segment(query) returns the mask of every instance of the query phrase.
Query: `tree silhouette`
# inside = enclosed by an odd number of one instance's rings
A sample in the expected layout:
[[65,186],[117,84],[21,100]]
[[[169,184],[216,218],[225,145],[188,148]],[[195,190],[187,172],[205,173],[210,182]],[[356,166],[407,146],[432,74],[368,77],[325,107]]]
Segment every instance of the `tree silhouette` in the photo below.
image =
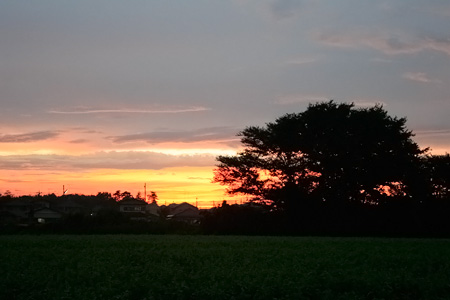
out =
[[445,155],[435,155],[426,157],[425,162],[426,168],[428,172],[428,178],[431,191],[431,195],[434,199],[441,200],[445,199],[450,201],[450,153]]
[[253,126],[248,127],[238,134],[244,147],[243,151],[234,156],[217,156],[219,163],[215,171],[214,181],[227,186],[227,193],[252,195],[257,200],[269,203],[278,209],[290,210],[301,204],[309,201],[339,204],[354,202],[375,202],[382,194],[395,195],[404,194],[408,189],[408,175],[417,163],[418,158],[423,152],[412,139],[413,133],[405,128],[406,118],[390,117],[380,104],[369,108],[357,108],[352,104],[331,101],[308,105],[306,112],[287,114],[262,127]]
[[126,191],[122,192],[119,190],[117,190],[112,196],[117,202],[123,200],[134,199],[130,192]]
[[156,193],[157,192],[151,191],[149,195],[147,195],[148,199],[150,202],[151,203],[157,203],[158,197]]

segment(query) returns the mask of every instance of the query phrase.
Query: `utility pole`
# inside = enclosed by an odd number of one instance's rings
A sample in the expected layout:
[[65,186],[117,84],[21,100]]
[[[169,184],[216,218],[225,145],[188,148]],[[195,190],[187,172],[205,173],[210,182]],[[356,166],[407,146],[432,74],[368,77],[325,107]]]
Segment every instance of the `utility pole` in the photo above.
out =
[[147,196],[146,187],[146,183],[144,183],[144,199],[146,203],[147,201]]

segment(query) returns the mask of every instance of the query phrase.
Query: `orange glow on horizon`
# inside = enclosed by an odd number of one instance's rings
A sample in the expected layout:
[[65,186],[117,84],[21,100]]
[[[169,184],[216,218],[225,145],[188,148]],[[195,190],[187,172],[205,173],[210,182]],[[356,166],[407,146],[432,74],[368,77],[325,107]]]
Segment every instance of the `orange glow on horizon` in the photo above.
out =
[[76,194],[95,195],[99,192],[106,192],[113,193],[118,190],[130,192],[134,196],[139,192],[144,196],[144,183],[147,187],[147,194],[154,190],[158,196],[159,205],[165,204],[187,202],[194,205],[198,204],[199,208],[207,208],[220,204],[224,199],[234,204],[238,199],[225,195],[225,188],[211,182],[213,176],[212,167],[181,167],[179,168],[168,168],[160,170],[133,170],[103,169],[88,171],[58,171],[28,170],[0,171],[1,184],[0,193],[4,193],[7,189],[17,196],[23,195],[50,194],[62,195],[63,184],[68,190],[68,194]]

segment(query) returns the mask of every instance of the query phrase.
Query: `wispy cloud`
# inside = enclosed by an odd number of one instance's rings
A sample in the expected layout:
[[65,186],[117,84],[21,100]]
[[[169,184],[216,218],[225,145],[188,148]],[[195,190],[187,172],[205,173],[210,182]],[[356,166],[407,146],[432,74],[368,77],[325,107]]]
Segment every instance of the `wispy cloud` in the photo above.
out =
[[100,134],[103,132],[95,130],[85,127],[72,127],[68,129],[72,131],[80,132],[88,134]]
[[439,39],[427,38],[424,43],[426,47],[426,48],[441,52],[443,52],[448,55],[450,55],[450,39],[446,38],[447,39]]
[[47,170],[58,171],[104,169],[148,169],[157,170],[172,167],[182,167],[186,166],[193,167],[212,166],[215,162],[215,155],[207,154],[181,155],[174,155],[148,151],[121,151],[123,152],[111,151],[109,152],[103,151],[90,154],[76,156],[74,155],[39,155],[35,154],[29,155],[8,155],[0,156],[0,169],[7,170]]
[[411,80],[417,82],[428,83],[432,81],[427,75],[426,73],[420,72],[405,72],[402,77],[406,79]]
[[429,37],[420,37],[409,36],[405,34],[375,34],[367,32],[334,33],[326,32],[319,33],[314,33],[313,38],[329,46],[345,48],[355,48],[366,47],[375,49],[389,55],[404,54],[411,54],[427,50],[432,50],[450,55],[450,39],[444,39]]
[[418,136],[425,136],[423,137],[430,136],[450,136],[450,129],[435,129],[431,130],[418,130],[413,132]]
[[126,108],[122,109],[94,109],[84,108],[69,110],[49,110],[48,113],[59,114],[94,114],[117,113],[121,113],[144,114],[174,114],[181,113],[198,112],[207,111],[211,109],[205,107],[199,106],[192,106],[194,107],[176,108],[172,108],[150,109],[130,109]]
[[59,131],[38,131],[40,132],[36,132],[17,134],[6,134],[0,135],[0,143],[23,143],[39,141],[50,139],[55,137],[59,135]]
[[171,142],[179,142],[184,143],[209,141],[224,142],[229,142],[236,139],[236,134],[239,130],[232,127],[211,127],[188,131],[180,131],[170,130],[156,131],[144,133],[107,137],[115,143],[121,143],[141,141],[153,144]]
[[81,144],[86,143],[89,141],[86,139],[77,139],[69,141],[69,143],[76,144]]
[[351,101],[349,102],[353,102],[356,107],[372,107],[376,105],[381,105],[385,106],[387,105],[386,102],[385,102],[381,100],[365,100],[361,99],[363,100],[357,100]]
[[9,183],[23,183],[30,182],[29,180],[13,179],[0,178],[0,182],[1,181]]

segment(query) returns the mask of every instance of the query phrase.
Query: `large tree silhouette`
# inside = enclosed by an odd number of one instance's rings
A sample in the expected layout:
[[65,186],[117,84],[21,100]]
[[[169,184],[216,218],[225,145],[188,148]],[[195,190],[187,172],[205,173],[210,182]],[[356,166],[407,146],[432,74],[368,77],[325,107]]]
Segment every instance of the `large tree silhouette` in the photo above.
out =
[[244,147],[243,151],[234,156],[217,156],[219,163],[215,171],[214,181],[228,186],[227,192],[231,194],[244,194],[252,196],[254,200],[264,201],[279,209],[289,209],[306,202],[322,202],[338,204],[353,202],[376,203],[380,197],[409,194],[408,185],[410,181],[408,175],[412,173],[417,165],[417,159],[423,152],[412,139],[413,135],[406,127],[406,119],[389,116],[382,106],[378,105],[368,108],[358,108],[353,104],[330,101],[309,105],[305,112],[284,115],[272,123],[268,123],[263,127],[254,126],[248,127],[238,134]]

